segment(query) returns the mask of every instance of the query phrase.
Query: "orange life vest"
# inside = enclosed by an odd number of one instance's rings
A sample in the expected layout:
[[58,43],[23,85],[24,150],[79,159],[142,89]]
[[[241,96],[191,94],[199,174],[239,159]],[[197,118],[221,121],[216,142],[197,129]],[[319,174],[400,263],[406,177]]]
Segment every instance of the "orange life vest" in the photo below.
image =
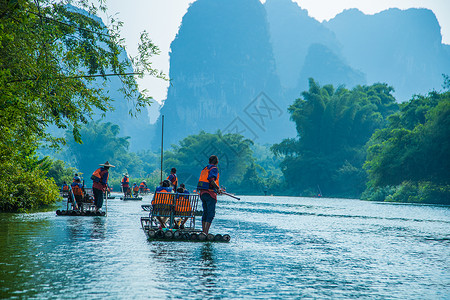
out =
[[[212,166],[209,170],[208,167],[205,167],[201,172],[199,180],[197,187],[197,189],[210,190],[214,190],[214,189],[211,185],[208,179],[210,171],[214,168],[218,168],[216,166]],[[218,187],[220,186],[219,183],[219,175],[218,173],[216,180],[214,180]]]
[[[152,205],[155,204],[172,204],[172,193],[164,188],[159,191],[155,193],[154,197],[151,203]],[[160,193],[162,194],[159,194]]]
[[73,194],[76,195],[83,196],[83,194],[82,190],[79,185],[73,185],[72,188]]
[[174,186],[178,186],[178,180],[176,174],[172,174],[170,175],[168,176],[167,179],[168,180],[170,181],[170,179],[169,179],[171,175],[173,175],[174,179],[175,177],[174,181],[171,181],[171,184]]
[[128,177],[124,177],[122,180],[122,185],[128,185],[129,183],[129,178]]
[[69,190],[69,186],[68,185],[64,185],[63,187],[63,191],[68,191]]
[[147,186],[146,185],[143,181],[142,184],[141,182],[139,187],[143,189]]
[[137,185],[133,187],[133,191],[136,192],[140,191],[139,190],[139,185],[138,187]]
[[[93,181],[101,183],[101,179],[104,173],[109,171],[105,170],[102,171],[101,168],[97,168],[99,169],[95,170],[91,177],[91,181],[92,179]],[[108,172],[107,180],[108,182],[109,177],[109,173]]]

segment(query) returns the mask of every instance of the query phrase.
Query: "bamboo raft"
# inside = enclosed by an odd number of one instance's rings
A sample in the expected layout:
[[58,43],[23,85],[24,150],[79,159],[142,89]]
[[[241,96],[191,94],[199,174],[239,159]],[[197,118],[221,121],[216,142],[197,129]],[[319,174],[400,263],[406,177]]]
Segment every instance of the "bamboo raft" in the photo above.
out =
[[144,198],[140,197],[120,197],[120,200],[124,200],[125,201],[129,200],[140,201]]
[[[227,234],[209,234],[207,235],[200,230],[195,228],[195,224],[196,210],[199,198],[198,194],[159,193],[155,193],[154,197],[150,205],[141,206],[144,210],[149,211],[149,217],[141,217],[141,226],[149,240],[178,241],[209,242],[229,242],[232,238]],[[163,229],[160,221],[166,219]]]
[[61,216],[106,216],[106,212],[104,211],[100,211],[88,210],[84,211],[78,210],[57,210],[56,213],[56,215]]
[[[59,216],[106,216],[106,211],[95,211],[94,199],[93,194],[92,188],[83,188],[84,195],[81,201],[77,203],[73,194],[71,190],[69,191],[69,195],[67,198],[67,204],[65,210],[56,210],[56,215]],[[107,209],[107,202],[105,202],[105,209]]]

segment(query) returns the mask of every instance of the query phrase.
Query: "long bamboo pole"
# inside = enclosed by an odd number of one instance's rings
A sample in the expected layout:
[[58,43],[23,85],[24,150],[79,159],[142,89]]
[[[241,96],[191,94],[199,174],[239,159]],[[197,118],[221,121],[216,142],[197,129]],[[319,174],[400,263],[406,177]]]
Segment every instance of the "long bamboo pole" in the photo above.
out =
[[164,115],[162,115],[162,128],[161,145],[161,158],[160,175],[160,182],[162,182],[163,174],[162,176],[163,170],[163,144],[164,128]]

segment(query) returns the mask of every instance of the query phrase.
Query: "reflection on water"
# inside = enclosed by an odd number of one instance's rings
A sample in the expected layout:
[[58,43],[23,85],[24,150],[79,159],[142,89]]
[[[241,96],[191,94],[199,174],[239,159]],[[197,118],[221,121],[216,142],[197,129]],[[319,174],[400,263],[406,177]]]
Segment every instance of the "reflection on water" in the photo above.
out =
[[216,266],[214,256],[214,249],[212,243],[204,243],[201,247],[201,256],[202,264],[200,268],[201,276],[200,284],[204,287],[204,291],[206,295],[213,295],[216,285]]
[[52,212],[25,214],[0,214],[0,298],[183,298],[277,298],[397,298],[401,299],[446,298],[450,295],[450,268],[448,263],[450,256],[450,209],[442,206],[396,205],[374,203],[355,200],[276,197],[242,197],[240,202],[223,197],[219,199],[216,218],[211,229],[212,233],[231,234],[231,243],[202,243],[147,241],[140,227],[139,217],[145,215],[140,205],[151,200],[147,197],[141,202],[108,201],[108,217],[91,217],[57,216]]
[[91,235],[91,237],[93,240],[98,239],[105,239],[106,228],[105,227],[105,218],[99,217],[94,217],[93,222],[93,227]]

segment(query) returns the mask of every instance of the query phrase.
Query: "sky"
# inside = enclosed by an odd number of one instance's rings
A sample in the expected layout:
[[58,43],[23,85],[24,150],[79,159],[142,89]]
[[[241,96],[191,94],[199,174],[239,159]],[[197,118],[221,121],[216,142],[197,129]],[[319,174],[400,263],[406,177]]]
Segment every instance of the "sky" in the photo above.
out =
[[[116,17],[123,21],[122,35],[125,39],[128,53],[136,56],[140,32],[147,31],[153,42],[161,49],[161,54],[153,58],[153,66],[169,75],[169,58],[170,44],[175,37],[183,17],[193,0],[107,0],[108,14]],[[302,8],[308,10],[308,15],[321,22],[331,19],[344,10],[352,8],[357,8],[366,14],[374,14],[390,8],[406,9],[411,8],[427,8],[433,11],[441,26],[441,33],[443,37],[443,43],[450,44],[450,0],[294,0]],[[163,101],[166,97],[169,83],[149,76],[139,81],[141,89],[148,89],[152,97],[158,102]],[[158,114],[159,105],[152,105],[149,111],[152,123]],[[101,16],[106,24],[106,16]]]

